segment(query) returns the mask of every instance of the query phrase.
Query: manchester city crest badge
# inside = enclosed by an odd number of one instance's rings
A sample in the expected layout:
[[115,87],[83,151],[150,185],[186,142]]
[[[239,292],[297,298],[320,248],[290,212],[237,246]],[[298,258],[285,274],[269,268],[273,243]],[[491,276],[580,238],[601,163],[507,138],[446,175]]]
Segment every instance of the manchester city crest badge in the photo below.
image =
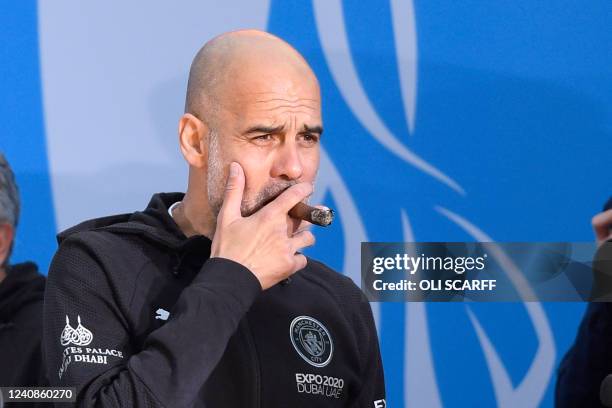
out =
[[298,354],[307,362],[316,367],[325,367],[331,360],[333,352],[333,343],[329,332],[322,323],[312,317],[306,316],[298,316],[291,322],[290,329],[290,338],[293,345]]

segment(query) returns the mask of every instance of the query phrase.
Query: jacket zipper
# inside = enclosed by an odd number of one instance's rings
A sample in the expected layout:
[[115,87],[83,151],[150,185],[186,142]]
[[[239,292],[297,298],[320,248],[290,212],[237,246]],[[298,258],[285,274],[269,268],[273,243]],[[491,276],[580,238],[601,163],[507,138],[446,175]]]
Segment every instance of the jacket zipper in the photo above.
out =
[[251,330],[248,323],[248,318],[246,315],[241,322],[243,332],[247,341],[248,346],[250,350],[251,361],[254,373],[254,388],[253,392],[255,399],[256,405],[254,405],[254,408],[261,408],[261,379],[259,359]]

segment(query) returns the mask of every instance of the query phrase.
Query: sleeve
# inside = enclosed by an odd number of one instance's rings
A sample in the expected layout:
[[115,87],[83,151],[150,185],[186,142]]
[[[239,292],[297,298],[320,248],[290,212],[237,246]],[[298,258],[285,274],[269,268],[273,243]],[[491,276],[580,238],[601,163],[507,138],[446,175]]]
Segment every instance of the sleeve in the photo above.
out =
[[555,406],[560,408],[581,406],[598,407],[602,406],[600,400],[600,387],[603,380],[608,374],[612,374],[612,312],[610,303],[590,303],[581,323],[574,343],[561,362],[558,372],[555,394]]
[[149,334],[140,350],[135,350],[129,327],[103,269],[97,259],[82,242],[69,239],[63,243],[54,258],[49,273],[44,305],[44,352],[48,377],[52,387],[76,387],[77,407],[182,407],[192,404],[202,386],[220,360],[228,342],[242,318],[262,289],[258,280],[246,267],[229,260],[217,258],[208,260],[191,284],[183,290],[172,312],[171,318],[161,327]]
[[[386,397],[383,366],[380,352],[377,332],[369,303],[363,294],[361,294],[361,301],[359,305],[359,318],[360,322],[355,327],[364,326],[366,342],[364,342],[362,366],[361,382],[362,386],[350,407],[359,408],[365,407],[380,408],[386,408]],[[357,333],[358,337],[361,334]]]

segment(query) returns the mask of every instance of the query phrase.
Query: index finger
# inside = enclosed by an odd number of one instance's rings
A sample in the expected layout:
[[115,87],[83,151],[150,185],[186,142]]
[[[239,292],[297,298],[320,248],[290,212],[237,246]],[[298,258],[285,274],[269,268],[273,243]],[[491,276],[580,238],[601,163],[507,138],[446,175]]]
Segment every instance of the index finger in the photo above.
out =
[[303,182],[294,185],[288,188],[275,199],[264,207],[265,210],[276,214],[287,214],[291,208],[308,196],[312,193],[312,183]]

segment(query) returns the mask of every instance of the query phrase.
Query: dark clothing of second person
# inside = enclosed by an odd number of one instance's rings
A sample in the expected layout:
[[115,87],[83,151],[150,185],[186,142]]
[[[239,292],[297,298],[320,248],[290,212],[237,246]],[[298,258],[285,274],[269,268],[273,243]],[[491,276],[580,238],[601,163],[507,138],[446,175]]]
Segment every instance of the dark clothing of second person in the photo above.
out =
[[603,302],[589,303],[574,343],[561,362],[558,373],[555,396],[555,406],[559,408],[590,407],[604,407],[600,400],[600,389],[602,382],[608,374],[612,374],[612,303]]
[[0,386],[46,386],[41,348],[43,299],[45,286],[45,278],[39,273],[35,263],[28,262],[7,267],[7,275],[0,285]]

